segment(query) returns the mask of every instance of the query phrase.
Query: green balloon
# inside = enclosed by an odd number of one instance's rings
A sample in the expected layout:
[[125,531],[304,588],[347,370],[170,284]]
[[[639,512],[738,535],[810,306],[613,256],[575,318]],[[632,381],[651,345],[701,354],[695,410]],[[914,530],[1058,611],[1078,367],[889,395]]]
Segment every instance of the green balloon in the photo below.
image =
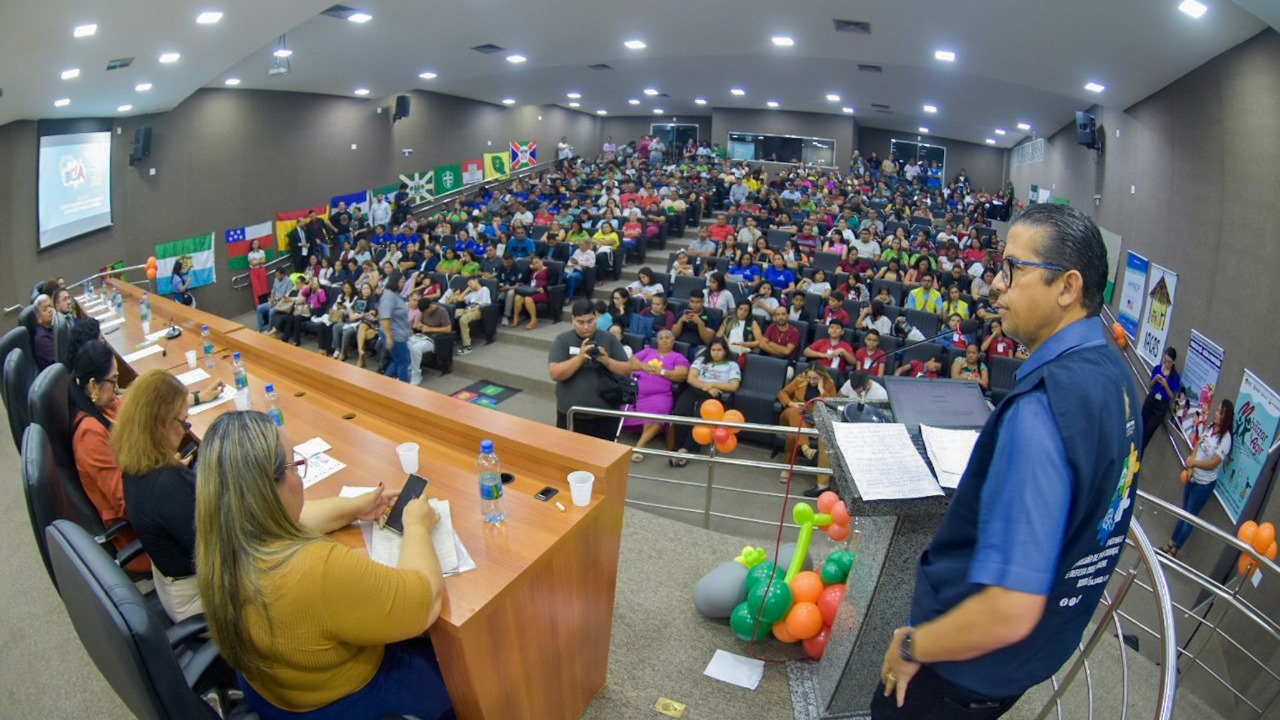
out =
[[791,608],[793,597],[790,589],[779,575],[771,584],[767,582],[757,582],[749,592],[747,602],[751,612],[758,612],[762,621],[770,625],[784,619]]
[[745,581],[745,587],[748,593],[759,580],[766,579],[777,570],[774,563],[770,561],[764,561],[752,567],[748,572]]
[[846,574],[852,569],[856,561],[856,557],[853,552],[845,550],[839,550],[831,553],[828,558],[828,562],[836,562],[844,570]]
[[841,584],[845,583],[849,572],[839,562],[829,559],[822,567],[820,571],[820,577],[826,585]]
[[771,630],[771,624],[761,621],[757,629],[756,624],[756,619],[751,613],[748,602],[744,601],[735,607],[730,617],[731,629],[740,640],[747,642],[753,640],[753,630],[755,630],[755,639],[761,639],[768,636]]

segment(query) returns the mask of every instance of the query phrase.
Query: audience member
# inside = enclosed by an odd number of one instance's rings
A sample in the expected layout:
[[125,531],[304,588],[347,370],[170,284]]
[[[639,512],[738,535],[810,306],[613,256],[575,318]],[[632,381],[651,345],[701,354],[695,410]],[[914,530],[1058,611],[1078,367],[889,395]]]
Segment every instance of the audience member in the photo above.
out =
[[[779,424],[791,427],[812,427],[811,417],[807,411],[807,403],[819,397],[834,397],[838,394],[827,368],[812,362],[806,369],[780,390],[776,398],[783,408],[779,418]],[[793,460],[796,447],[796,434],[787,433],[784,459],[788,462]],[[804,437],[799,448],[805,458],[811,460],[816,456],[817,450],[810,442],[810,438]],[[790,478],[790,473],[784,470],[780,473],[779,482],[786,483]]]
[[773,322],[766,328],[763,339],[759,345],[761,352],[767,355],[784,359],[789,361],[794,360],[801,340],[799,329],[794,325],[790,324],[787,309],[783,307],[778,307],[773,312]]
[[[632,373],[637,383],[637,399],[633,409],[638,412],[662,415],[670,414],[674,403],[673,388],[684,382],[688,372],[689,362],[685,357],[674,349],[675,337],[671,330],[663,329],[656,334],[656,347],[643,348],[629,359]],[[641,434],[635,445],[636,449],[643,448],[665,427],[665,423],[628,419],[623,422],[623,427],[642,427]],[[632,462],[641,462],[644,458],[642,453],[633,453]],[[674,449],[673,445],[667,449]]]
[[[604,408],[616,409],[600,394],[601,382],[600,374],[605,372],[624,377],[630,374],[631,366],[619,340],[608,332],[597,329],[595,307],[587,300],[574,301],[571,311],[573,328],[556,337],[550,350],[548,367],[551,380],[556,383],[557,427],[568,428],[567,413],[571,407]],[[619,423],[616,419],[583,414],[575,417],[574,431],[610,441],[616,437]]]
[[[738,390],[741,379],[741,370],[730,349],[729,342],[723,337],[716,337],[709,342],[705,353],[694,360],[688,371],[685,388],[679,394],[671,414],[686,417],[697,417],[702,403],[709,399],[716,399],[726,407],[732,407],[731,395]],[[682,454],[698,449],[692,437],[692,426],[682,424],[674,427],[674,447]],[[689,462],[683,459],[670,459],[670,465],[682,467]]]

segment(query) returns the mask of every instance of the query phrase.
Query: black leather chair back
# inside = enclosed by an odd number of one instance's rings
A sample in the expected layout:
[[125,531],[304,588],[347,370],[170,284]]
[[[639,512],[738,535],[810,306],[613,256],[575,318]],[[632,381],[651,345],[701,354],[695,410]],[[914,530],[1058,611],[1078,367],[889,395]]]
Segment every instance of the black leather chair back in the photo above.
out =
[[30,424],[25,430],[21,446],[22,471],[24,493],[37,547],[50,578],[57,589],[57,584],[46,543],[45,530],[57,517],[53,489],[57,482],[57,471],[52,459],[52,453],[47,436],[38,424]]
[[84,529],[66,520],[56,520],[45,532],[54,574],[69,616],[85,649],[106,680],[129,709],[141,720],[213,720],[219,716],[191,690],[167,638],[163,622],[124,572]]
[[21,325],[12,329],[0,339],[0,364],[4,361],[12,350],[17,349],[22,349],[26,352],[29,359],[32,357],[31,333]]
[[83,489],[75,463],[71,443],[72,432],[68,391],[68,372],[65,366],[55,363],[40,373],[32,385],[29,395],[31,422],[42,427],[52,449],[53,464],[56,470],[57,481],[53,488],[56,516],[76,523],[96,535],[104,534],[105,528],[95,507]]
[[[2,395],[16,449],[21,450],[23,433],[30,421],[30,412],[27,398],[35,376],[35,366],[29,348],[25,349],[18,347],[8,352],[4,357]],[[25,333],[23,328],[16,329]]]
[[18,319],[18,325],[26,329],[29,335],[33,335],[36,322],[36,308],[34,302],[24,308],[20,313]]

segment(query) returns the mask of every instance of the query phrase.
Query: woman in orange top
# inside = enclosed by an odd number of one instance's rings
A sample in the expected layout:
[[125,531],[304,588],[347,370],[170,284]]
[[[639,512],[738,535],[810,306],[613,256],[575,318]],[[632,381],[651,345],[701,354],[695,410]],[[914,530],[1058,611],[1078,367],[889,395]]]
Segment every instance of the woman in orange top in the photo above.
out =
[[[805,370],[779,391],[777,399],[783,408],[780,415],[780,424],[792,427],[809,427],[813,426],[804,418],[806,402],[818,397],[833,397],[837,395],[837,388],[826,368],[815,363],[810,363]],[[790,463],[796,440],[795,434],[787,434],[785,460]],[[810,444],[809,438],[805,438],[801,447],[805,457],[812,460],[817,451]],[[781,471],[779,481],[784,483],[789,480],[789,472]]]

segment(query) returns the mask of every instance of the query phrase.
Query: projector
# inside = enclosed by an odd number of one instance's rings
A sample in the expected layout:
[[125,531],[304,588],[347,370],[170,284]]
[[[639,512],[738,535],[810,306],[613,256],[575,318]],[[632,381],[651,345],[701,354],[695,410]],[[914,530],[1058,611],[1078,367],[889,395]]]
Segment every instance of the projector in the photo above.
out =
[[290,71],[288,67],[280,66],[272,66],[268,71],[269,76],[273,76],[286,75]]

